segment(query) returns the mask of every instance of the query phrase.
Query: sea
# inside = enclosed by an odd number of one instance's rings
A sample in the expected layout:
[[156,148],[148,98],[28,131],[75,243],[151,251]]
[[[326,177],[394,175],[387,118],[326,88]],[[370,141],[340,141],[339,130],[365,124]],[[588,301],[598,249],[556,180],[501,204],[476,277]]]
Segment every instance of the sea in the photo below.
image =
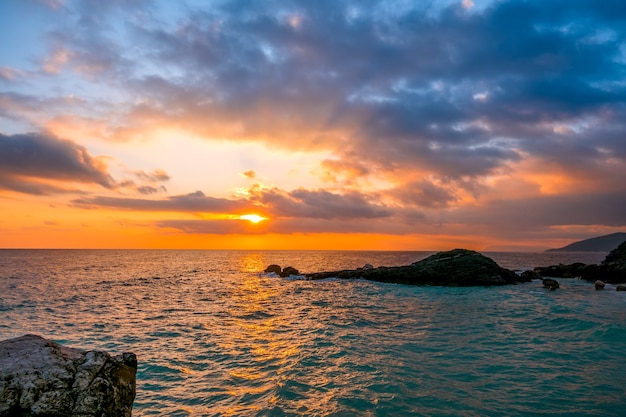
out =
[[[269,264],[294,267],[303,272],[354,269],[367,263],[377,266],[406,265],[427,257],[431,252],[294,251],[80,250],[0,250],[0,340],[34,333],[68,346],[113,353],[133,352],[138,356],[137,390],[133,416],[603,416],[626,416],[626,293],[609,288],[595,292],[593,284],[577,279],[559,279],[561,286],[556,292],[543,288],[540,281],[500,287],[447,288],[332,279],[313,281],[294,276],[283,278],[262,273]],[[599,263],[607,253],[486,253],[503,267],[518,270],[561,263]]]

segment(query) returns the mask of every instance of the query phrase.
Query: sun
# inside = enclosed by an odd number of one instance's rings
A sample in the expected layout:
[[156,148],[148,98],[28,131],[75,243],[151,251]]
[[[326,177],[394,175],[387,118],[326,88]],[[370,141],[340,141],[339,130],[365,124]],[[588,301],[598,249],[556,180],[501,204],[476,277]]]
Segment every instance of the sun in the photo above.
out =
[[245,214],[238,217],[242,220],[247,220],[253,223],[258,223],[264,220],[267,220],[267,218],[256,214]]

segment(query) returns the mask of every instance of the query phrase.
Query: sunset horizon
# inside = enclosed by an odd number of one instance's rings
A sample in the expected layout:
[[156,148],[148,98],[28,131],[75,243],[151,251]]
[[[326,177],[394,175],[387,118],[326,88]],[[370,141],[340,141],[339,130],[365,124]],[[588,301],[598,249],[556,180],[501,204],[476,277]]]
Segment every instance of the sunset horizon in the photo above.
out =
[[104,2],[52,0],[8,0],[0,5],[4,41],[0,58],[0,248],[69,249],[341,250],[434,251],[451,249],[537,251],[626,230],[626,33],[626,14],[619,2],[559,1],[436,0],[421,2],[340,2],[162,1]]

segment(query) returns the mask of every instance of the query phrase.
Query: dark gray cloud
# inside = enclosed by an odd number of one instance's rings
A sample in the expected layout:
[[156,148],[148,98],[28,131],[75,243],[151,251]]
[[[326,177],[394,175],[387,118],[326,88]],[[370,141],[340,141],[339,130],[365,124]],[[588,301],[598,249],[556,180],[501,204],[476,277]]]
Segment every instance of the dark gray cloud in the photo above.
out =
[[73,200],[72,204],[78,207],[87,208],[98,208],[102,207],[126,210],[161,211],[186,212],[195,213],[209,212],[214,213],[231,213],[240,211],[249,208],[250,204],[243,200],[232,200],[207,196],[199,190],[192,193],[181,195],[171,196],[164,199],[149,199],[101,196],[81,198]]
[[33,194],[46,194],[63,190],[63,188],[47,184],[40,184],[41,180],[59,180],[64,182],[89,183],[94,183],[109,189],[114,188],[116,184],[103,163],[90,155],[86,148],[75,143],[44,134],[31,133],[29,134],[7,135],[0,134],[0,187]]
[[[239,123],[235,139],[272,137],[286,147],[336,146],[341,157],[354,156],[388,170],[418,165],[443,178],[481,177],[520,159],[518,151],[493,144],[497,138],[516,139],[516,148],[539,155],[551,151],[536,144],[553,139],[553,124],[575,125],[578,120],[612,112],[617,119],[625,117],[626,88],[621,81],[626,74],[624,45],[625,5],[609,0],[601,7],[586,1],[520,1],[494,2],[482,12],[467,11],[457,4],[426,13],[423,6],[405,7],[394,13],[380,1],[367,6],[352,1],[303,3],[232,1],[195,11],[177,22],[176,28],[131,24],[132,30],[143,50],[142,58],[176,70],[188,77],[170,77],[156,73],[127,80],[131,88],[151,98],[156,105],[136,109],[136,114],[158,115],[171,121],[185,120],[206,134],[217,128],[209,119]],[[282,139],[282,130],[288,127],[314,133]],[[610,152],[623,153],[621,144],[609,141],[604,144]],[[588,137],[600,134],[602,126],[591,125],[584,132]],[[581,146],[579,158],[592,157]]]
[[[540,239],[546,237],[546,229],[552,235],[560,233],[569,236],[573,233],[565,229],[559,233],[559,227],[573,225],[612,228],[623,227],[626,223],[626,214],[623,209],[626,205],[626,191],[614,193],[588,193],[581,195],[532,197],[521,199],[493,200],[474,207],[465,207],[461,210],[439,211],[434,202],[425,213],[415,210],[397,207],[389,211],[387,217],[372,218],[367,221],[357,217],[349,218],[322,218],[305,215],[298,217],[271,218],[252,227],[246,222],[227,220],[164,220],[156,223],[158,227],[178,229],[186,233],[201,234],[238,233],[243,234],[290,233],[378,233],[400,235],[419,233],[435,234],[460,232],[459,225],[472,224],[472,234],[479,236],[515,239]],[[417,196],[419,206],[428,206],[427,196]],[[445,197],[437,195],[430,201],[445,201]],[[438,190],[434,194],[440,194],[445,192]],[[586,237],[583,233],[579,238]]]
[[323,190],[311,190],[299,189],[287,192],[274,188],[267,190],[258,190],[253,194],[252,201],[257,202],[274,215],[280,217],[310,218],[331,220],[336,219],[369,219],[387,217],[391,216],[391,211],[385,206],[371,201],[376,197],[356,192],[350,192],[342,194],[338,194]]
[[390,193],[393,198],[401,202],[403,205],[412,207],[442,209],[447,207],[457,200],[453,187],[437,185],[427,180],[421,180],[406,184],[391,191]]
[[165,192],[168,190],[163,186],[156,187],[145,185],[141,186],[137,186],[136,189],[140,194],[146,195],[155,194],[161,192]]
[[623,209],[626,205],[626,190],[624,188],[608,192],[590,192],[564,196],[558,195],[532,197],[521,199],[494,200],[479,206],[466,208],[446,215],[446,221],[450,223],[471,224],[489,229],[491,234],[496,235],[508,234],[512,238],[523,235],[529,231],[545,231],[547,227],[569,226],[573,225],[594,226],[623,227],[626,223],[626,213]]
[[386,207],[370,201],[375,197],[355,192],[344,194],[336,194],[322,190],[315,191],[300,189],[288,192],[274,188],[269,190],[254,190],[250,200],[218,198],[207,196],[200,191],[183,195],[172,196],[161,199],[153,199],[118,197],[100,196],[79,198],[72,201],[73,206],[85,208],[95,208],[104,207],[128,210],[165,211],[196,213],[206,212],[211,213],[245,214],[251,211],[260,211],[268,214],[274,218],[285,218],[339,220],[371,219],[389,217],[393,213]]
[[61,194],[83,194],[81,190],[74,188],[69,188],[65,186],[57,186],[44,182],[40,182],[33,178],[25,179],[21,177],[10,175],[4,175],[0,174],[0,189],[39,196]]
[[158,169],[151,172],[147,172],[139,170],[132,173],[139,179],[144,181],[155,182],[165,182],[170,180],[171,178],[169,174],[163,170]]
[[[161,123],[213,138],[241,141],[263,141],[277,148],[332,151],[334,158],[321,163],[327,179],[340,186],[362,177],[397,180],[394,188],[385,192],[263,189],[254,193],[251,201],[220,199],[197,193],[160,199],[94,197],[75,200],[75,205],[193,212],[245,210],[251,202],[284,219],[272,226],[276,230],[290,219],[307,219],[298,230],[321,230],[348,219],[369,219],[372,226],[400,218],[424,219],[422,209],[434,212],[456,206],[462,193],[479,196],[491,176],[511,171],[522,182],[526,173],[507,170],[532,160],[532,169],[555,172],[586,185],[566,195],[478,202],[476,210],[461,207],[437,221],[491,225],[516,224],[548,226],[578,224],[626,225],[620,211],[626,191],[621,183],[626,171],[626,3],[620,0],[527,0],[493,1],[481,10],[467,10],[457,3],[330,0],[303,2],[234,0],[179,6],[172,21],[157,13],[156,2],[81,2],[66,11],[64,23],[75,30],[58,30],[52,36],[53,51],[67,51],[66,66],[134,99],[108,128],[114,136]],[[37,107],[52,101],[7,92],[0,94],[0,115],[10,118],[37,115]],[[10,165],[4,154],[0,154],[4,178],[37,177],[45,168],[60,175],[60,166]],[[63,166],[76,172],[71,176],[112,188],[112,180],[88,158],[83,167]],[[157,190],[168,174],[144,173],[135,177],[143,182],[136,190],[146,195]],[[177,224],[183,230],[196,230],[196,223]],[[408,206],[394,208],[384,197]],[[341,230],[353,230],[347,221]],[[205,223],[208,228],[223,227]]]
[[380,233],[400,235],[408,234],[416,231],[416,227],[407,227],[403,225],[382,220],[375,220],[364,222],[358,219],[353,220],[339,219],[285,218],[287,219],[271,219],[255,224],[240,220],[165,220],[155,223],[160,228],[173,228],[191,234],[219,234],[226,233],[249,234],[261,234],[274,233],[278,234],[311,233]]
[[174,229],[191,234],[215,234],[219,235],[224,234],[262,234],[267,233],[267,229],[264,224],[251,226],[249,221],[242,220],[238,220],[165,220],[157,222],[156,226],[160,228],[170,229]]

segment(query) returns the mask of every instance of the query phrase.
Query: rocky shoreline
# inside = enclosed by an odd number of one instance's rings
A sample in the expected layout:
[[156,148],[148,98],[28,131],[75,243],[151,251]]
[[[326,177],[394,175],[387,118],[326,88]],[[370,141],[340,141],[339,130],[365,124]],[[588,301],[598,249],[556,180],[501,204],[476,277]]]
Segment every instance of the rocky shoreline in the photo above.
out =
[[594,282],[599,280],[603,282],[613,284],[626,283],[626,242],[624,242],[615,249],[610,252],[600,264],[590,264],[576,263],[567,265],[563,264],[534,268],[534,272],[541,276],[557,278],[580,278],[585,280]]
[[[492,259],[474,251],[463,249],[455,249],[450,251],[436,253],[422,260],[406,266],[387,267],[383,266],[375,268],[368,264],[363,267],[352,270],[329,271],[303,274],[306,279],[316,280],[329,278],[350,279],[363,279],[375,281],[413,285],[454,286],[488,286],[513,284],[531,280],[512,271],[501,267]],[[280,276],[299,275],[298,271],[292,267],[287,267],[281,270],[279,265],[270,265],[264,272],[269,273],[275,273]]]
[[[598,283],[596,289],[604,288],[603,283],[611,284],[626,283],[626,241],[608,254],[602,263],[589,265],[578,263],[567,265],[562,264],[545,267],[538,267],[520,274],[499,266],[495,261],[477,252],[465,249],[458,249],[434,254],[422,260],[406,266],[387,267],[383,266],[375,268],[368,264],[360,268],[350,270],[328,271],[302,274],[307,279],[316,280],[329,278],[346,279],[362,279],[374,281],[414,285],[453,286],[488,286],[516,284],[542,278],[545,287],[554,290],[560,287],[554,278],[579,278]],[[271,273],[284,277],[301,274],[296,268],[289,266],[281,269],[279,265],[274,264],[267,267],[264,272]],[[626,290],[626,286],[620,284],[615,288],[619,291]]]

